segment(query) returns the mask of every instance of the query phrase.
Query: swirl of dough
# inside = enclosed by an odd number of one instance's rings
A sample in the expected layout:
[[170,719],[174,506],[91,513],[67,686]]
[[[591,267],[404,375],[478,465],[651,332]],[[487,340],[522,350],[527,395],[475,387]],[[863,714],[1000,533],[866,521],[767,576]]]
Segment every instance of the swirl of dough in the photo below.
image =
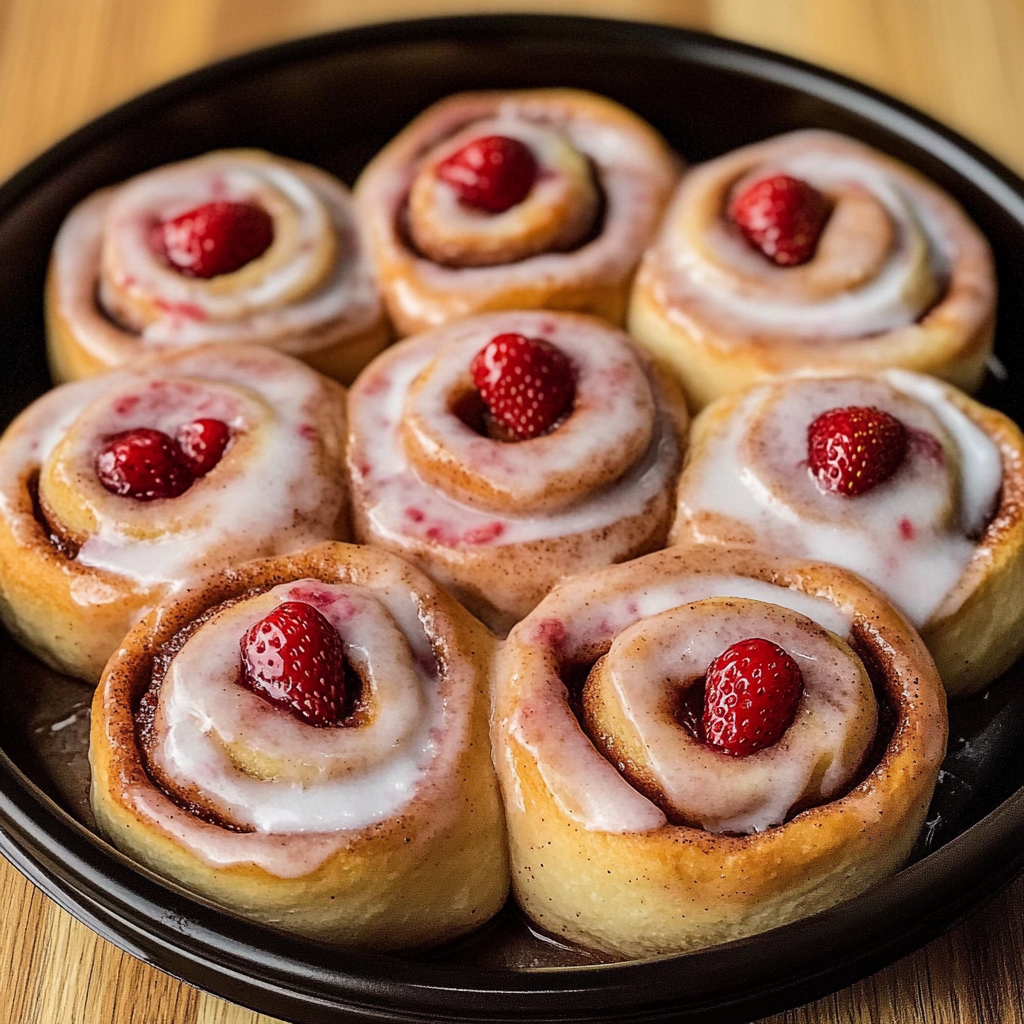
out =
[[[487,670],[494,640],[468,613],[421,574],[387,552],[328,543],[290,556],[243,564],[207,579],[149,615],[133,630],[108,666],[94,701],[91,747],[94,810],[101,829],[131,857],[244,917],[303,936],[365,950],[417,948],[448,940],[481,924],[504,904],[508,882],[502,815],[487,743]],[[313,725],[258,695],[240,682],[239,645],[247,630],[285,602],[310,604],[338,632],[344,656],[347,698],[344,716],[333,725]]]
[[[875,736],[878,710],[865,666],[842,638],[789,609],[752,600],[712,598],[653,614],[621,631],[592,670],[582,692],[583,722],[596,743],[632,784],[675,820],[712,832],[748,833],[783,824],[796,807],[814,806],[839,796],[852,785]],[[691,699],[691,689],[701,683],[708,667],[730,644],[765,635],[793,656],[802,673],[803,693],[795,718],[779,742],[746,757],[730,757],[707,745],[681,722],[680,708]]]
[[[881,589],[924,635],[951,696],[976,691],[1004,671],[1024,650],[1024,511],[1024,438],[1010,419],[973,401],[947,384],[902,370],[889,370],[872,376],[807,378],[764,384],[710,405],[696,420],[690,458],[680,481],[672,540],[754,546],[780,554],[828,561],[855,571]],[[876,408],[897,418],[909,432],[908,452],[893,477],[852,498],[822,489],[808,468],[808,427],[826,411],[852,407]]]
[[[678,174],[678,162],[659,135],[641,119],[608,99],[572,89],[469,93],[448,97],[421,114],[366,167],[354,190],[370,236],[391,318],[402,335],[423,331],[461,317],[488,310],[548,308],[594,313],[618,323],[623,319],[629,283],[644,246],[648,244]],[[495,134],[527,144],[538,164],[537,180],[524,201],[493,215],[464,207],[449,184],[437,178],[438,165],[468,142]]]
[[[349,464],[356,539],[384,546],[410,558],[450,588],[490,626],[505,630],[524,614],[565,574],[605,565],[664,544],[664,507],[680,468],[688,415],[677,393],[624,334],[593,318],[539,311],[480,315],[407,340],[378,357],[356,382],[350,396]],[[552,343],[572,361],[577,375],[573,409],[548,435],[509,443],[486,435],[478,419],[483,404],[470,375],[471,359],[497,335],[515,332]]]
[[[897,871],[909,854],[925,816],[945,747],[946,713],[941,681],[920,638],[874,589],[844,569],[735,549],[677,546],[564,582],[512,630],[495,663],[492,738],[509,828],[515,895],[536,926],[560,938],[628,958],[660,955],[744,937],[823,910]],[[710,664],[732,641],[752,635],[780,644],[799,663],[805,685],[793,721],[777,743],[741,758],[705,746],[693,721],[691,695]]]
[[[341,183],[314,167],[252,150],[227,150],[156,169],[89,197],[70,213],[56,240],[48,284],[47,302],[51,363],[59,379],[74,379],[127,361],[142,351],[158,351],[213,342],[241,341],[272,346],[303,359],[346,382],[388,341],[375,276],[349,194]],[[154,240],[154,227],[213,201],[252,204],[269,214],[273,238],[266,250],[236,270],[207,278],[184,275],[170,263]]]
[[[281,553],[314,542],[348,535],[348,506],[343,457],[346,424],[344,389],[298,362],[269,349],[239,345],[213,345],[141,361],[125,369],[58,387],[34,403],[11,425],[0,444],[0,575],[4,597],[0,609],[17,636],[50,664],[81,678],[94,679],[131,625],[157,601],[201,575],[236,561]],[[216,465],[179,495],[144,501],[108,490],[97,472],[97,456],[109,439],[141,428],[163,432],[170,440],[183,425],[206,417],[218,420],[230,430],[230,441]]]
[[[916,172],[860,143],[829,132],[799,131],[743,148],[694,168],[685,178],[668,211],[659,237],[645,255],[631,301],[630,330],[675,367],[695,408],[765,377],[802,368],[868,371],[894,365],[936,374],[970,391],[978,386],[991,347],[995,312],[995,279],[991,253],[983,237],[951,198]],[[751,184],[780,173],[808,183],[827,197],[831,210],[811,259],[799,266],[777,266],[748,243],[728,213],[732,200]]]

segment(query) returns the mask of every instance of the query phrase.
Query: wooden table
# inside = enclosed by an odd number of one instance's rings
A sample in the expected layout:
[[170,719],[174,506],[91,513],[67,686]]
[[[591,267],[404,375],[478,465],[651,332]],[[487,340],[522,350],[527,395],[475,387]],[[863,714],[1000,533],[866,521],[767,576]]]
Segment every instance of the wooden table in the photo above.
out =
[[[0,179],[80,123],[156,83],[223,56],[274,41],[361,22],[427,14],[494,10],[481,0],[0,0]],[[500,5],[502,10],[560,11],[660,21],[703,29],[787,52],[849,74],[905,99],[966,134],[1024,175],[1024,2],[1018,0],[543,0]],[[0,898],[4,919],[0,935],[0,1024],[273,1024],[272,1019],[207,995],[146,966],[102,940],[58,908],[0,860]],[[1018,966],[1024,957],[1024,879],[950,933],[892,967],[832,997],[770,1019],[771,1024],[953,1024],[1024,1022],[1024,994]]]

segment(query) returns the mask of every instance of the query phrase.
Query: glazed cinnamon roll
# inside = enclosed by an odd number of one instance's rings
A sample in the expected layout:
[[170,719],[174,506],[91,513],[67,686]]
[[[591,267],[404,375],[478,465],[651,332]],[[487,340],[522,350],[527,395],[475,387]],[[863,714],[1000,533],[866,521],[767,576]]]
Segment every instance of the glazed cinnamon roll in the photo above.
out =
[[389,313],[401,335],[414,333],[486,310],[548,308],[594,313],[621,324],[632,273],[656,226],[677,176],[677,161],[659,135],[642,120],[612,101],[574,89],[470,93],[449,97],[422,113],[369,164],[355,186],[356,199],[368,228]]
[[374,951],[428,947],[481,925],[503,905],[509,881],[502,815],[487,740],[487,670],[493,639],[477,621],[419,572],[386,552],[330,543],[296,554],[232,568],[153,612],[134,628],[107,667],[94,700],[90,751],[93,805],[101,830],[134,859],[244,918],[304,937]]
[[241,341],[275,347],[346,383],[387,343],[388,335],[369,254],[345,185],[317,168],[255,150],[226,150],[149,171],[117,186],[96,192],[73,209],[57,236],[48,278],[46,300],[50,365],[56,380],[75,380],[121,364],[143,354],[214,342]]
[[925,816],[945,747],[947,713],[941,684],[923,641],[872,587],[844,569],[738,550],[678,546],[565,582],[513,629],[495,664],[492,738],[509,828],[514,893],[536,926],[558,938],[629,959],[660,955],[741,938],[799,919],[853,896],[899,869],[909,855]]
[[925,376],[894,370],[867,377],[809,378],[765,384],[711,405],[695,421],[690,460],[681,478],[673,539],[755,546],[771,552],[830,561],[853,570],[879,587],[919,630],[931,650],[950,696],[972,693],[1005,671],[1024,651],[1024,436],[1005,415],[976,403],[952,387]]
[[594,318],[539,311],[480,315],[401,342],[377,358],[358,379],[350,392],[348,457],[355,537],[362,542],[383,546],[409,558],[448,588],[493,629],[505,631],[528,611],[564,576],[633,557],[664,545],[687,426],[687,414],[680,396],[625,334]]
[[201,575],[242,560],[285,552],[313,542],[347,536],[348,508],[343,457],[345,438],[345,389],[293,359],[265,348],[223,344],[152,358],[125,369],[55,388],[24,411],[0,439],[0,615],[15,637],[47,663],[68,674],[94,682],[129,628],[157,601]]
[[765,378],[807,368],[822,372],[865,372],[896,366],[937,375],[970,392],[979,385],[991,349],[995,315],[995,276],[989,245],[958,205],[944,192],[910,168],[854,140],[826,131],[799,131],[749,146],[697,167],[687,175],[671,204],[658,238],[645,255],[631,296],[630,332],[675,368],[693,409]]

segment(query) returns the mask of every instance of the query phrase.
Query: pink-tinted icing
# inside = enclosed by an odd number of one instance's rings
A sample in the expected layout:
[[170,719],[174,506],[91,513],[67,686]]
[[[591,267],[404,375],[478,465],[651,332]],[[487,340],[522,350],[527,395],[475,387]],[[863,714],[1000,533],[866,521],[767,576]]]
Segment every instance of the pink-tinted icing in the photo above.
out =
[[[809,557],[850,568],[880,587],[918,627],[925,624],[960,578],[975,554],[975,541],[995,507],[1001,484],[1001,459],[995,443],[951,402],[945,386],[921,375],[892,371],[875,378],[806,379],[760,387],[743,396],[727,423],[695,453],[680,483],[678,532],[681,528],[697,536],[732,534],[745,529],[760,545],[779,554]],[[807,427],[822,411],[852,405],[875,406],[899,418],[913,436],[904,464],[891,479],[857,497],[848,497],[821,490],[806,467]]]
[[[385,354],[353,388],[349,422],[356,441],[348,457],[359,466],[366,510],[374,530],[384,537],[421,536],[451,544],[510,544],[593,530],[639,512],[667,483],[677,455],[677,440],[667,412],[656,404],[657,384],[618,332],[574,317],[553,317],[548,313],[525,312],[484,315],[402,343]],[[564,426],[543,438],[515,445],[479,436],[448,409],[445,399],[461,376],[468,380],[468,367],[473,355],[501,330],[542,337],[561,347],[579,366],[576,407]],[[474,504],[423,479],[411,465],[402,437],[402,421],[410,408],[425,419],[440,449],[541,508],[535,511],[514,504],[509,512]],[[612,471],[608,484],[560,499],[564,509],[545,510],[543,496],[552,478],[584,479],[631,431],[643,439],[639,457]],[[429,385],[410,398],[410,386],[429,367]]]
[[[283,878],[302,877],[377,823],[388,821],[417,796],[435,801],[466,741],[471,693],[443,682],[423,623],[427,614],[399,581],[372,589],[302,579],[227,608],[203,625],[173,658],[161,689],[156,719],[156,762],[178,785],[197,788],[203,799],[254,831],[231,832],[198,820],[153,787],[135,787],[128,795],[137,810],[212,866],[252,862]],[[372,713],[350,724],[331,728],[315,728],[270,705],[237,683],[238,637],[273,606],[289,600],[311,601],[340,632],[346,655],[364,681],[364,698]],[[249,773],[243,765],[262,758],[281,765],[272,779]]]
[[[137,336],[146,348],[179,347],[213,341],[278,342],[284,350],[299,353],[319,346],[321,332],[354,334],[370,327],[381,315],[375,277],[348,193],[340,183],[312,167],[273,159],[254,151],[227,151],[151,171],[118,187],[94,194],[73,210],[60,231],[54,248],[53,285],[59,314],[66,319],[74,335],[88,347],[103,349],[111,332]],[[186,278],[168,265],[151,245],[150,226],[217,198],[263,203],[277,222],[274,244],[258,262],[259,272],[244,269],[231,277],[234,286],[227,290],[220,279]],[[114,289],[123,290],[139,307],[149,306],[161,315],[144,324],[127,323],[121,332],[96,305],[97,287],[108,313],[128,315]],[[324,244],[335,253],[325,274],[315,256]]]
[[[936,301],[957,255],[960,215],[935,189],[861,144],[829,132],[796,132],[694,168],[671,205],[652,255],[664,276],[663,286],[668,305],[695,310],[723,331],[737,336],[792,337],[830,339],[870,336],[910,325]],[[799,270],[776,267],[748,244],[717,206],[713,217],[688,218],[689,203],[714,203],[724,175],[742,176],[748,181],[761,174],[782,173],[804,180],[828,195],[867,195],[892,234],[891,244],[878,239],[869,270],[857,263],[864,255],[855,244],[829,244],[829,224],[819,246],[819,259],[827,247],[829,282],[811,278],[814,262]]]
[[[320,470],[321,442],[288,427],[307,421],[323,398],[321,378],[303,365],[268,350],[231,346],[184,355],[167,364],[122,371],[63,386],[50,392],[22,414],[17,432],[9,437],[5,462],[0,468],[0,500],[10,519],[11,501],[26,473],[59,457],[61,475],[72,482],[80,501],[91,509],[97,522],[77,553],[78,562],[147,583],[164,582],[172,589],[218,566],[263,555],[281,553],[334,537],[346,495],[338,466],[330,477]],[[142,504],[105,491],[94,473],[94,458],[103,438],[134,427],[153,427],[173,436],[180,425],[203,416],[221,419],[232,428],[233,442],[218,465],[180,497]],[[95,597],[93,584],[84,599]]]
[[[783,823],[794,807],[804,801],[824,803],[850,786],[875,735],[877,708],[870,678],[854,652],[808,619],[783,608],[754,600],[701,601],[643,619],[618,634],[601,669],[603,698],[616,706],[620,743],[628,730],[633,743],[644,751],[644,765],[659,792],[680,817],[709,831],[751,833]],[[802,671],[803,691],[794,719],[778,742],[745,757],[733,757],[711,748],[692,736],[665,704],[666,680],[683,686],[702,679],[710,663],[731,644],[754,637],[768,637],[790,654]]]
[[[851,613],[823,599],[747,577],[694,574],[648,588],[639,593],[625,588],[613,594],[603,588],[598,594],[583,593],[571,583],[552,592],[535,614],[515,628],[508,639],[509,650],[520,643],[536,648],[516,683],[523,697],[506,721],[498,723],[499,731],[512,737],[533,756],[545,785],[565,812],[586,829],[617,832],[644,831],[666,824],[665,813],[633,787],[595,747],[583,731],[569,705],[567,691],[558,674],[558,664],[571,664],[581,653],[608,645],[625,630],[665,611],[713,597],[759,601],[796,612],[843,638],[850,632]],[[499,658],[498,678],[508,666]]]

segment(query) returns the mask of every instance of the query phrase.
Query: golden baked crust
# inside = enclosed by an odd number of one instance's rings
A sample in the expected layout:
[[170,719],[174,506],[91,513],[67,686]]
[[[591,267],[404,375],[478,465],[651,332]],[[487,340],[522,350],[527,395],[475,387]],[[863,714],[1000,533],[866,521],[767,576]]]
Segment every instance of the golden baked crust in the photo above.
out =
[[[896,871],[907,858],[923,822],[945,748],[946,716],[942,685],[924,643],[876,590],[849,573],[827,565],[769,558],[747,550],[677,546],[564,583],[513,630],[495,662],[492,737],[510,832],[514,893],[536,925],[557,937],[632,959],[677,952],[751,935],[814,913],[857,894]],[[592,747],[570,709],[568,689],[560,676],[577,657],[589,663],[608,646],[606,610],[632,599],[649,602],[666,588],[680,588],[677,600],[690,601],[711,594],[738,596],[754,580],[823,600],[852,620],[850,640],[896,719],[877,765],[843,797],[802,812],[780,826],[740,837],[658,822],[654,805],[612,809],[598,801],[607,780],[623,777]],[[630,829],[615,825],[647,818],[647,826]],[[595,639],[590,648],[576,648],[588,635]]]
[[[467,315],[493,310],[547,308],[597,314],[619,324],[623,320],[632,272],[656,225],[678,173],[678,162],[663,140],[648,124],[615,102],[593,94],[573,89],[541,89],[517,91],[467,93],[448,97],[421,114],[379,153],[364,170],[353,191],[370,236],[389,313],[400,335],[413,334]],[[600,233],[573,249],[506,258],[489,252],[490,266],[446,266],[421,256],[410,244],[400,224],[421,163],[437,147],[477,122],[489,124],[495,119],[551,128],[560,133],[589,161],[605,204]]]
[[[933,374],[971,392],[979,386],[994,337],[996,284],[992,256],[986,240],[953,199],[916,171],[858,142],[830,132],[798,131],[749,146],[697,167],[686,176],[670,204],[660,234],[644,255],[630,300],[628,329],[679,375],[691,407],[695,411],[719,397],[770,377],[807,369],[823,372],[870,372],[893,366]],[[778,168],[813,154],[816,159],[861,163],[866,171],[860,189],[873,190],[866,174],[884,175],[903,203],[917,204],[907,223],[929,222],[930,244],[947,250],[920,257],[899,301],[911,294],[919,310],[909,309],[903,323],[859,328],[857,315],[842,304],[882,277],[864,279],[821,296],[810,292],[802,299],[805,307],[820,306],[819,327],[796,330],[733,308],[730,288],[750,302],[741,279],[729,265],[716,267],[728,284],[721,297],[708,290],[703,269],[686,271],[679,265],[681,240],[697,254],[690,262],[704,266],[707,230],[727,236],[732,232],[721,227],[729,190],[756,167]],[[815,261],[799,268],[777,268],[755,253],[763,265],[766,314],[785,286],[814,268]]]
[[[976,692],[1000,676],[1024,653],[1024,434],[1009,417],[972,399],[953,386],[935,380],[934,387],[997,445],[1002,465],[1002,482],[996,505],[982,533],[973,539],[974,553],[958,580],[919,629],[934,659],[949,697],[964,697]],[[728,546],[749,545],[771,550],[771,543],[748,524],[718,514],[691,516],[685,510],[686,469],[680,480],[678,511],[670,536],[670,543],[710,543]],[[748,391],[721,398],[702,411],[693,421],[688,457],[693,461],[728,432]],[[867,379],[887,380],[885,373]]]
[[[72,383],[47,393],[15,419],[0,440],[0,618],[18,641],[56,670],[90,681],[97,681],[108,658],[141,615],[174,588],[182,574],[193,577],[221,568],[227,561],[277,553],[290,536],[318,540],[348,537],[349,515],[343,463],[345,436],[345,391],[340,385],[273,351],[240,345],[217,344],[166,356],[155,356],[106,375]],[[145,504],[99,492],[89,465],[81,478],[73,465],[55,474],[57,507],[41,510],[40,479],[73,434],[84,450],[97,446],[96,419],[120,396],[133,389],[173,386],[177,380],[187,389],[199,385],[238,399],[254,437],[307,428],[314,440],[302,442],[302,458],[287,460],[323,481],[321,503],[299,516],[290,508],[272,528],[231,537],[218,530],[202,541],[207,506],[224,489],[251,479],[253,498],[231,514],[236,529],[241,515],[260,517],[260,490],[275,482],[281,494],[283,480],[256,480],[266,443],[229,449],[221,466],[178,498]],[[305,397],[300,421],[284,416],[280,402],[260,390],[283,376],[300,385],[295,394]],[[191,537],[195,540],[181,549],[187,565],[150,567],[148,560],[165,542]],[[129,560],[134,545],[139,564],[126,570],[111,561],[110,545],[119,546],[117,560]],[[92,556],[87,542],[94,535],[105,549]],[[53,533],[74,533],[71,545],[53,540]],[[98,501],[108,512],[89,521]],[[75,519],[82,529],[68,530]]]
[[[364,241],[344,185],[317,168],[256,150],[225,150],[156,169],[90,196],[72,210],[56,240],[47,278],[45,294],[48,357],[53,378],[60,383],[90,376],[147,354],[216,341],[264,344],[301,359],[319,371],[346,384],[390,341],[390,329],[379,300]],[[255,296],[241,301],[235,318],[219,313],[204,320],[202,304],[207,298],[219,303],[233,293],[243,297],[271,274],[280,274],[288,264],[268,254],[230,274],[180,285],[195,291],[194,302],[162,298],[159,267],[152,295],[130,283],[139,272],[115,262],[107,268],[106,214],[126,190],[167,188],[167,180],[193,178],[200,183],[210,175],[231,173],[232,168],[255,175],[270,202],[276,235],[287,240],[297,237],[296,215],[265,171],[289,176],[328,209],[323,266],[310,271],[306,283],[286,290],[275,305]],[[137,306],[148,323],[128,325],[101,304],[101,279],[129,309]],[[344,297],[331,305],[322,298],[331,288]],[[301,255],[314,247],[315,239],[293,247]],[[295,307],[310,301],[310,312],[297,315]],[[202,196],[201,183],[185,186]],[[160,209],[160,195],[150,205]]]
[[[90,751],[93,807],[102,832],[133,858],[237,915],[291,933],[344,946],[377,951],[428,946],[450,939],[482,924],[505,903],[508,879],[501,810],[487,743],[487,671],[493,648],[493,637],[458,604],[415,569],[386,552],[343,544],[326,544],[298,554],[249,563],[226,571],[152,612],[134,628],[105,671],[94,700]],[[135,715],[139,699],[150,684],[155,655],[177,632],[223,601],[303,578],[357,586],[371,596],[386,589],[407,591],[438,662],[440,694],[449,710],[430,765],[412,798],[393,816],[370,826],[337,833],[268,833],[232,831],[196,817],[172,802],[150,779],[141,760]]]

